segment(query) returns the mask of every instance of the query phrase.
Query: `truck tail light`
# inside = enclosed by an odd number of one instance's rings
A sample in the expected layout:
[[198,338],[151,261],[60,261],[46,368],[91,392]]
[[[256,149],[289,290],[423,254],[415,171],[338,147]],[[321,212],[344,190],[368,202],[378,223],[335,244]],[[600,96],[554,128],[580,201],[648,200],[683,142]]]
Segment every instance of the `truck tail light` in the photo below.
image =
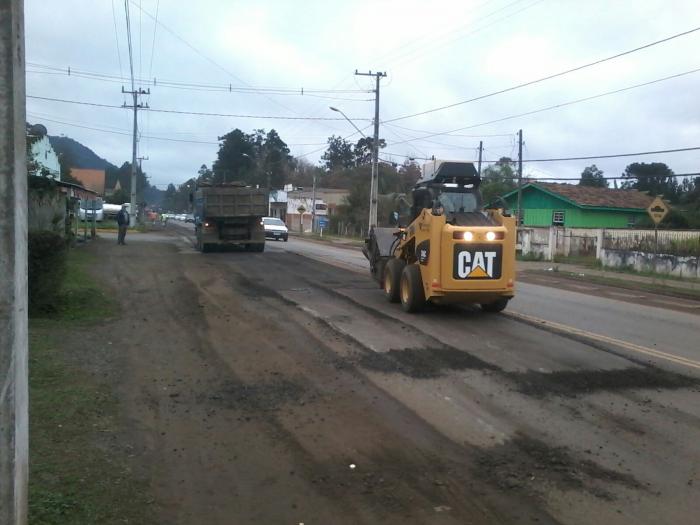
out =
[[487,241],[503,240],[505,235],[504,232],[494,232],[491,231],[487,232],[485,237]]
[[469,242],[473,240],[474,236],[472,232],[468,231],[455,231],[453,234],[453,239],[466,241]]

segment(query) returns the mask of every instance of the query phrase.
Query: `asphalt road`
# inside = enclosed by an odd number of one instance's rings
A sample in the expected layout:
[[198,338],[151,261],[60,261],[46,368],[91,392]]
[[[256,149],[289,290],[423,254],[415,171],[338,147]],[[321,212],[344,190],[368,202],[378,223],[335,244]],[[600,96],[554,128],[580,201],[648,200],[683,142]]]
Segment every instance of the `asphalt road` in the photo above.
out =
[[[546,285],[518,282],[515,297],[508,306],[508,311],[539,320],[551,321],[558,328],[572,327],[589,335],[598,335],[631,344],[620,350],[642,359],[649,359],[650,355],[638,352],[636,346],[691,360],[697,363],[700,370],[700,347],[697,340],[700,329],[700,303],[668,297],[655,299],[656,306],[634,303],[645,298],[650,294],[583,283],[574,285],[580,292],[562,289],[555,278],[537,277]],[[368,272],[368,263],[359,249],[340,247],[325,243],[290,238],[289,243],[269,242],[266,248],[271,251],[284,250],[360,272]],[[686,312],[679,311],[678,304],[685,305]],[[664,364],[674,363],[662,359]]]
[[[131,286],[158,300],[158,313],[168,327],[157,339],[169,353],[166,362],[153,353],[150,364],[139,349],[133,350],[133,368],[142,374],[124,385],[135,393],[168,380],[190,394],[171,399],[157,388],[147,393],[157,415],[176,402],[176,411],[153,428],[148,440],[153,450],[198,449],[183,465],[165,463],[168,457],[147,457],[167,488],[161,495],[176,506],[168,522],[187,523],[183,516],[205,513],[209,523],[496,523],[634,524],[693,523],[700,513],[700,374],[693,337],[698,333],[698,316],[539,285],[521,284],[510,314],[486,314],[477,308],[441,307],[413,316],[386,302],[357,250],[298,240],[267,244],[265,253],[196,253],[187,230],[177,227],[159,235],[133,239],[126,265],[111,257],[112,273],[147,276]],[[205,411],[213,437],[185,420]],[[159,419],[135,401],[132,417],[139,422]],[[226,385],[233,381],[235,387],[216,387],[211,408],[200,390],[203,384]],[[223,458],[211,443],[237,450],[235,460]],[[230,502],[216,487],[229,483],[237,486]],[[181,306],[179,296],[196,305],[192,314]],[[236,412],[237,418],[222,411],[221,398]],[[183,476],[193,492],[181,496]],[[294,510],[286,514],[281,501],[290,501]],[[661,325],[673,322],[676,327],[666,333]],[[142,338],[152,337],[144,326]],[[256,510],[243,512],[254,502]]]

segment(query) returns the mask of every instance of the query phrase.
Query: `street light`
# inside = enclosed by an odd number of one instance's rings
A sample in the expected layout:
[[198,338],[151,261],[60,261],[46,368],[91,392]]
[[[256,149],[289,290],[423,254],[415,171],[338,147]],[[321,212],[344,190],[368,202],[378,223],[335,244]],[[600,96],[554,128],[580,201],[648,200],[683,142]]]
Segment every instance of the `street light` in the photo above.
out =
[[340,113],[363,137],[367,138],[363,131],[356,126],[354,122],[345,115],[344,112],[337,108],[333,107],[329,107],[330,110]]

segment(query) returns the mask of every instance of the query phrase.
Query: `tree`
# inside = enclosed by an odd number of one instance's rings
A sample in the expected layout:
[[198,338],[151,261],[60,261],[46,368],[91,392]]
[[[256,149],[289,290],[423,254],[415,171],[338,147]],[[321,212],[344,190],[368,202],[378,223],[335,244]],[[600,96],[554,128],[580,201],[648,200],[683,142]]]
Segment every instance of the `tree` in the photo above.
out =
[[[359,139],[354,148],[355,164],[358,165],[368,164],[372,162],[372,155],[374,140],[372,137],[364,137]],[[383,139],[379,139],[379,149],[386,147],[386,141]]]
[[334,170],[344,168],[351,168],[356,164],[355,159],[355,153],[351,144],[341,137],[333,135],[327,139],[328,146],[321,158],[325,167],[330,170]]
[[581,178],[579,182],[579,186],[600,187],[607,188],[608,184],[604,177],[604,172],[598,168],[594,163],[593,165],[586,167],[581,174]]
[[255,149],[252,135],[248,135],[239,129],[236,129],[219,138],[221,142],[216,159],[213,165],[213,181],[217,183],[237,181],[252,184],[254,178],[254,169]]
[[130,201],[130,196],[129,192],[122,188],[121,188],[105,198],[105,202],[112,204],[122,204]]
[[401,177],[401,183],[402,187],[400,193],[409,193],[421,177],[421,170],[417,163],[414,160],[406,159],[402,165],[399,168],[398,172]]
[[633,163],[627,166],[622,176],[626,179],[621,186],[625,189],[633,188],[654,195],[663,195],[665,199],[671,202],[677,202],[680,195],[678,184],[673,176],[674,172],[664,163],[655,163]]
[[214,175],[212,171],[205,165],[207,164],[202,164],[198,172],[197,182],[213,182]]
[[499,161],[485,169],[482,174],[482,180],[480,185],[483,201],[486,204],[492,202],[496,197],[501,196],[513,190],[517,187],[515,180],[514,161],[508,157],[501,157]]
[[[283,187],[287,179],[289,172],[293,169],[294,161],[289,148],[276,131],[272,129],[263,138],[257,153],[258,178],[262,183],[259,185],[272,188],[279,188]],[[263,132],[263,130],[258,130],[258,132]]]

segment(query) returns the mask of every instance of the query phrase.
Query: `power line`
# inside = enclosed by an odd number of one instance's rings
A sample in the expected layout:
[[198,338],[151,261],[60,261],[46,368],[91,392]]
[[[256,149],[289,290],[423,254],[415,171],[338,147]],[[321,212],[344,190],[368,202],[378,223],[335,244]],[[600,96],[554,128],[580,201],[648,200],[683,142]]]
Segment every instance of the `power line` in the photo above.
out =
[[[164,113],[203,116],[243,118],[279,120],[306,120],[329,121],[339,121],[345,119],[334,117],[316,117],[294,116],[262,115],[232,114],[189,111],[177,110],[148,108],[144,107],[143,110],[155,113]],[[64,99],[31,95],[27,95],[26,98],[48,101],[98,107],[123,109],[123,106],[121,106]],[[366,118],[353,118],[353,120],[360,121],[369,121],[372,119]]]
[[[262,94],[311,96],[313,94],[370,94],[373,90],[339,89],[307,88],[301,87],[297,88],[275,87],[244,87],[227,84],[200,83],[151,78],[135,78],[139,84],[147,84],[153,87],[157,86],[198,91],[213,91]],[[40,71],[31,70],[27,72],[46,74],[50,73],[115,83],[122,83],[129,78],[119,76],[82,70],[70,67],[60,67],[30,62],[26,62],[28,66],[39,69]],[[364,99],[347,99],[353,101],[367,101]]]
[[481,123],[455,129],[443,132],[427,134],[423,136],[410,139],[402,142],[393,143],[390,145],[397,145],[409,142],[437,136],[446,135],[456,132],[514,119],[571,105],[592,100],[606,96],[623,92],[668,80],[677,78],[698,72],[700,68],[677,74],[643,83],[582,98],[557,104],[518,114],[504,117]]
[[[615,158],[639,156],[674,153],[700,150],[700,145],[694,147],[690,147],[670,149],[664,150],[646,151],[630,153],[604,154],[599,155],[568,157],[535,159],[523,159],[522,163],[545,162],[562,162],[567,161],[590,160],[610,158]],[[414,157],[385,151],[382,154],[396,156],[404,158],[411,158],[423,160],[434,160],[430,158]],[[498,160],[481,160],[485,163],[498,163],[502,161]],[[511,161],[514,163],[517,161]]]
[[121,59],[119,42],[117,25],[116,18],[116,14],[114,6],[114,0],[112,0],[111,3],[113,17],[115,36],[116,47],[118,58],[119,68],[120,72],[120,76],[123,76],[122,64]]
[[[524,184],[548,181],[566,181],[573,182],[582,180],[582,177],[574,178],[546,177],[532,177],[524,176]],[[601,180],[622,180],[631,181],[635,179],[639,180],[654,177],[657,175],[651,174],[644,174],[642,175],[619,176],[609,177],[601,177]],[[700,177],[700,173],[684,173],[682,174],[678,174],[664,175],[664,177],[669,178]],[[517,180],[517,177],[501,177],[502,179],[511,180]]]
[[150,63],[149,68],[149,72],[148,76],[151,77],[152,71],[153,62],[155,46],[156,36],[158,23],[159,7],[160,0],[157,0],[155,15],[154,27],[152,45]]
[[[578,157],[551,158],[541,159],[523,159],[523,162],[556,162],[580,160],[588,160],[610,158],[641,156],[657,154],[675,153],[700,150],[700,146],[695,147],[679,148],[674,149],[651,151],[647,151],[631,153],[623,153],[607,155],[582,156]],[[495,161],[486,161],[490,163]]]
[[682,32],[617,54],[579,66],[534,80],[523,83],[480,96],[439,107],[387,120],[384,122],[389,123],[435,112],[451,108],[512,91],[569,74],[578,71],[640,51],[672,40],[684,36],[700,31],[700,26],[686,31]]
[[129,58],[131,83],[132,91],[135,89],[134,81],[133,58],[132,48],[131,31],[130,20],[129,5],[128,0],[125,0],[124,4],[125,4],[126,23],[127,37]]
[[[511,137],[515,134],[511,133],[491,134],[481,134],[475,135],[461,134],[443,133],[441,134],[457,137],[477,138],[490,137]],[[439,132],[435,132],[406,127],[383,121],[382,120],[381,124],[386,126],[398,128],[403,130],[421,133],[426,133],[431,134],[433,133],[440,134]]]
[[[55,123],[78,128],[107,133],[130,136],[133,134],[122,128],[109,129],[72,122],[68,122],[40,115],[32,112],[27,112],[30,117],[43,121]],[[208,141],[184,139],[179,139],[155,135],[145,134],[140,137],[155,140],[188,143],[214,145],[219,145],[220,141]],[[286,146],[315,146],[326,145],[326,143],[291,143]]]

